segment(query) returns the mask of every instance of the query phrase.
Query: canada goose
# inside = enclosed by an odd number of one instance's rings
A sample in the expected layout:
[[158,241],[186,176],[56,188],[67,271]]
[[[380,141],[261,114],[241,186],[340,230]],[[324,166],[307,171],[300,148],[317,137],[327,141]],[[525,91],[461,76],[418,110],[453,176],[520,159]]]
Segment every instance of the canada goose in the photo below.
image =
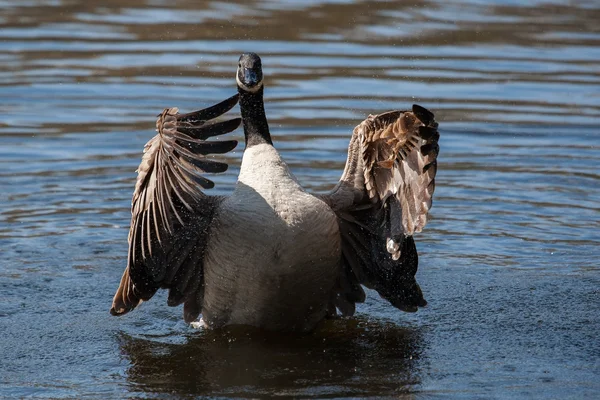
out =
[[[191,323],[202,313],[204,324],[213,328],[235,324],[249,325],[272,330],[310,330],[327,315],[353,315],[356,303],[366,300],[361,284],[374,289],[398,309],[411,312],[427,304],[415,277],[418,259],[412,235],[425,226],[432,199],[437,162],[439,132],[432,113],[416,104],[411,111],[392,111],[370,116],[355,128],[350,141],[345,169],[337,186],[328,195],[312,195],[301,187],[273,145],[263,103],[263,80],[261,60],[255,53],[245,53],[240,58],[236,76],[238,94],[210,108],[187,114],[179,114],[176,108],[165,109],[156,122],[158,134],[146,144],[133,196],[128,263],[113,302],[111,314],[122,315],[149,298],[160,288],[169,288],[168,306],[184,303],[184,320]],[[203,172],[224,172],[228,165],[205,158],[206,154],[227,152],[235,147],[236,141],[204,141],[208,137],[232,131],[240,124],[239,118],[216,123],[211,120],[223,114],[235,105],[239,97],[246,145],[236,187],[230,196],[207,196],[201,189],[211,188],[213,183],[199,174]]]

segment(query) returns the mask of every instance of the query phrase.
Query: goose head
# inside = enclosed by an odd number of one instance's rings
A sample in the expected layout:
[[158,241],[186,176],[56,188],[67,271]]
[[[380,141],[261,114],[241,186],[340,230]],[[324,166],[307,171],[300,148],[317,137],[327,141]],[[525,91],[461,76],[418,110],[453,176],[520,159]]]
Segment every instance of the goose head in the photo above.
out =
[[263,85],[263,80],[262,65],[260,57],[256,53],[248,52],[250,53],[245,53],[240,56],[236,77],[236,79],[239,90],[251,93],[255,93],[261,89]]

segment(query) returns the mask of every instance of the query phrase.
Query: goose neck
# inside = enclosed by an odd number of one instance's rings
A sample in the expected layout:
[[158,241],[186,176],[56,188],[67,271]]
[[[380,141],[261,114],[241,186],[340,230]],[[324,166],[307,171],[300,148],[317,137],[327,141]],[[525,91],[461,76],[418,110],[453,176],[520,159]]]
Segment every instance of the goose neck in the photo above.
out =
[[257,92],[251,93],[240,89],[240,106],[243,123],[246,146],[246,148],[259,144],[267,143],[273,145],[271,138],[268,124],[264,107],[263,94],[262,86]]

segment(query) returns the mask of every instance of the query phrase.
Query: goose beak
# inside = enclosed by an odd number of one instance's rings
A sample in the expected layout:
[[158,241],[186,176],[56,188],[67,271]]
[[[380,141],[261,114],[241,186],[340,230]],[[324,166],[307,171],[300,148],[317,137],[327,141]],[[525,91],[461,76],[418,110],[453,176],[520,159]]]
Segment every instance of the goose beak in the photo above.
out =
[[253,70],[248,68],[244,68],[243,71],[243,81],[245,85],[246,86],[251,88],[259,84],[260,80],[257,73]]

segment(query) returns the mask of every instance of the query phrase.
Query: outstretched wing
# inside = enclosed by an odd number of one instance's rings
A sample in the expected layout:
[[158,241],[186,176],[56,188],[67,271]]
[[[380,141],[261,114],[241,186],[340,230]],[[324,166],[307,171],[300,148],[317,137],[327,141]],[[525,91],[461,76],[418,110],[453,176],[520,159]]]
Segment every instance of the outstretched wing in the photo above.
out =
[[111,315],[122,315],[133,309],[142,301],[150,299],[159,288],[170,288],[168,304],[174,306],[185,302],[184,313],[186,321],[195,320],[201,311],[203,274],[202,262],[208,230],[215,208],[223,198],[205,195],[201,189],[211,189],[215,184],[200,174],[205,172],[212,173],[225,172],[229,166],[225,163],[214,161],[205,156],[212,154],[222,154],[230,151],[238,145],[236,140],[214,141],[205,141],[210,137],[227,133],[236,129],[241,122],[240,118],[217,122],[212,121],[232,108],[238,102],[238,94],[212,107],[187,114],[179,114],[177,108],[166,108],[158,117],[156,124],[158,133],[145,146],[132,200],[132,217],[129,235],[129,250],[127,266],[113,300]]
[[369,117],[355,128],[350,142],[346,167],[338,185],[325,199],[337,213],[342,234],[343,270],[338,287],[335,304],[344,314],[353,314],[355,302],[364,301],[364,293],[360,284],[373,288],[396,307],[406,311],[416,311],[417,307],[427,305],[414,276],[417,269],[418,259],[412,235],[422,230],[427,221],[427,213],[431,207],[437,168],[438,143],[439,135],[433,113],[415,104],[411,111],[392,111]]

